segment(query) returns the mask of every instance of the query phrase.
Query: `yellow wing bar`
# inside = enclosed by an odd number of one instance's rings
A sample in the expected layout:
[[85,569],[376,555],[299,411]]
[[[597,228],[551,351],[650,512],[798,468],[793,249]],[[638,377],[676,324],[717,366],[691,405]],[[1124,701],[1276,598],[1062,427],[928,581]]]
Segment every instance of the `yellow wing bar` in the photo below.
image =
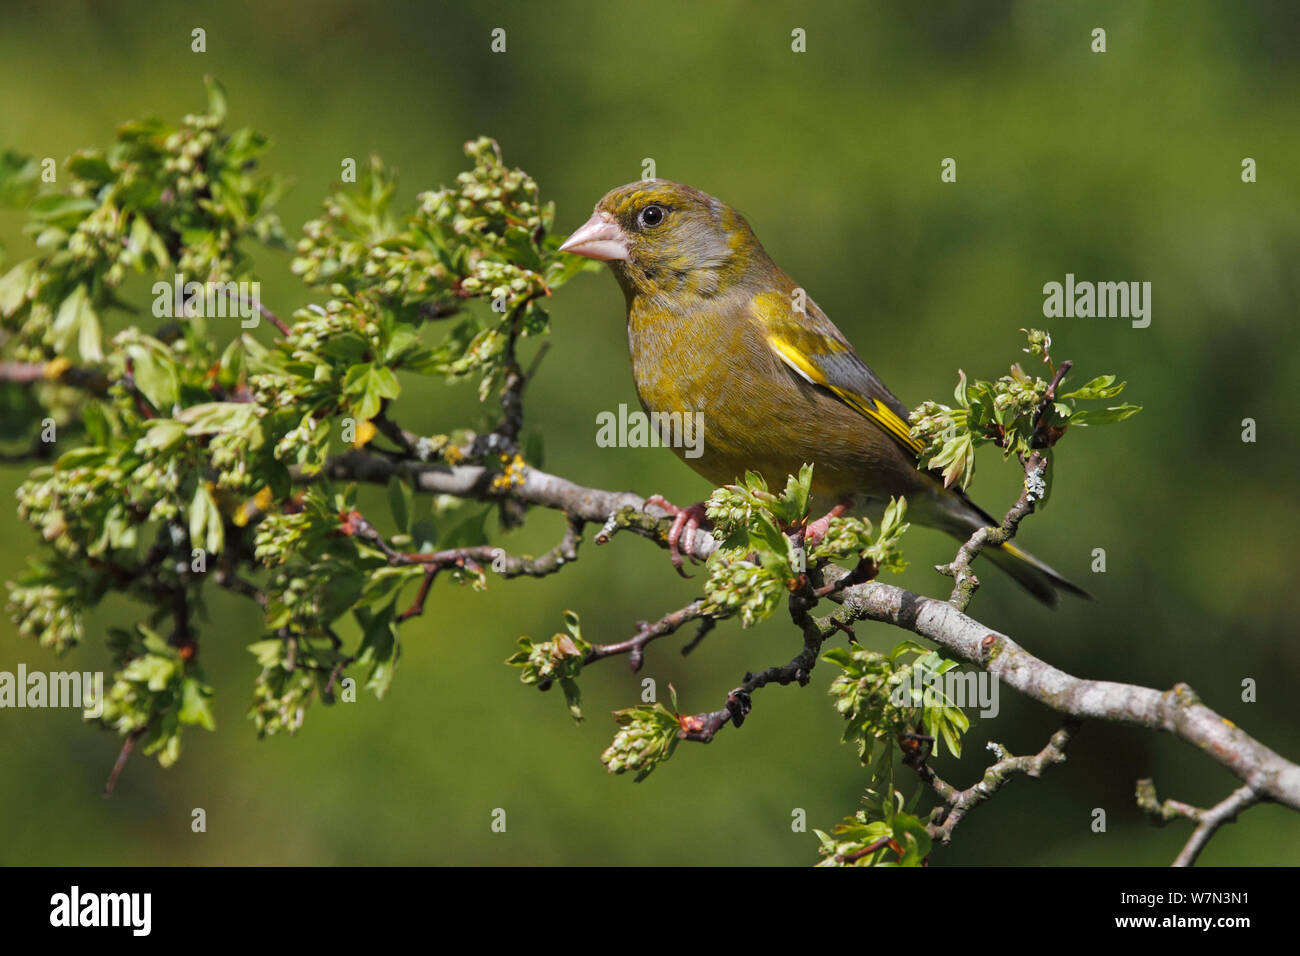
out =
[[780,358],[803,378],[813,384],[825,387],[847,404],[876,423],[901,445],[915,456],[919,456],[923,446],[911,437],[908,424],[879,399],[862,396],[853,391],[829,382],[822,371],[802,352],[776,335],[768,335],[767,342]]

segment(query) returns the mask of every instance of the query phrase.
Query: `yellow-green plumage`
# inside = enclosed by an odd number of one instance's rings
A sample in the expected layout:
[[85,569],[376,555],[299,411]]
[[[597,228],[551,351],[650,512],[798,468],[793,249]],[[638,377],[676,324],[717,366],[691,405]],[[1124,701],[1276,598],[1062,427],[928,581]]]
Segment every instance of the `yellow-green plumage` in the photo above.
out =
[[[647,413],[704,413],[703,453],[695,459],[675,449],[688,464],[713,484],[731,483],[749,469],[763,474],[771,487],[779,487],[806,462],[813,462],[815,506],[827,508],[852,497],[857,509],[875,513],[891,496],[907,497],[910,518],[964,539],[975,529],[995,522],[957,490],[917,467],[917,444],[908,437],[907,410],[871,371],[832,322],[767,255],[746,221],[729,206],[691,187],[658,179],[619,186],[600,201],[591,219],[567,241],[564,248],[608,261],[626,296],[629,347],[637,393]],[[1039,598],[1052,604],[1058,588],[1083,593],[1033,556],[1010,547],[987,554]]]

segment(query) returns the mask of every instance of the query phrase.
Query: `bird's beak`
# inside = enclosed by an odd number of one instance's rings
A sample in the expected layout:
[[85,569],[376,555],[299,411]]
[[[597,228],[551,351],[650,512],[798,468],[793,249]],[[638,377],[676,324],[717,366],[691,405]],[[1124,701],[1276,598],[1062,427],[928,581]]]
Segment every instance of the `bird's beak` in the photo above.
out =
[[560,251],[583,256],[596,260],[604,261],[617,260],[624,261],[628,259],[630,246],[627,235],[610,214],[601,211],[597,211],[560,246]]

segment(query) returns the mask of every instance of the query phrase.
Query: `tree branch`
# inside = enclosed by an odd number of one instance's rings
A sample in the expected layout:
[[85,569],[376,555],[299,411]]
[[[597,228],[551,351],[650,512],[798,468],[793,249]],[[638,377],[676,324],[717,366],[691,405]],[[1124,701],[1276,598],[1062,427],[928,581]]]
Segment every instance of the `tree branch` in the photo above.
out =
[[1012,756],[1000,745],[990,741],[987,746],[1000,758],[987,769],[980,781],[968,788],[960,791],[940,778],[924,762],[918,769],[921,778],[943,801],[943,805],[934,809],[928,829],[932,836],[945,845],[950,843],[953,831],[969,811],[989,798],[1019,773],[1037,778],[1046,767],[1066,761],[1064,749],[1081,724],[1078,720],[1070,718],[1053,734],[1048,743],[1039,753],[1029,756]]
[[[672,519],[658,508],[647,512],[645,499],[631,492],[613,492],[585,487],[558,476],[525,465],[516,481],[500,481],[501,472],[484,465],[443,465],[391,460],[361,451],[350,451],[329,459],[322,473],[334,480],[386,484],[395,473],[409,477],[416,491],[482,501],[514,500],[524,504],[551,508],[586,522],[601,524],[602,528],[595,538],[597,544],[604,544],[618,531],[627,531],[656,541],[665,548]],[[702,561],[717,548],[718,542],[709,534],[696,534],[691,553]],[[308,483],[316,479],[295,469],[295,479],[300,483]]]
[[1000,546],[1014,537],[1021,522],[1034,511],[1036,503],[1045,495],[1047,460],[1043,453],[1035,452],[1024,460],[1024,480],[1020,497],[1007,513],[999,527],[984,527],[977,529],[961,547],[950,564],[935,566],[940,573],[954,578],[955,583],[948,602],[963,612],[981,584],[971,568],[971,563],[988,546]]
[[1249,784],[1244,785],[1210,809],[1201,809],[1179,801],[1167,799],[1162,803],[1158,802],[1153,781],[1148,778],[1137,782],[1137,803],[1140,808],[1155,817],[1159,825],[1176,818],[1187,818],[1196,822],[1197,826],[1185,845],[1173,862],[1174,867],[1191,867],[1208,841],[1222,825],[1235,821],[1239,813],[1259,802],[1261,797],[1257,790]]
[[[638,631],[633,637],[621,642],[595,645],[584,659],[583,665],[612,656],[625,653],[629,654],[629,667],[633,673],[639,671],[643,662],[645,645],[656,639],[674,633],[685,624],[695,620],[701,620],[701,633],[707,625],[711,627],[714,619],[704,610],[705,601],[699,599],[682,608],[665,615],[653,624],[643,621],[637,622]],[[683,655],[700,638],[698,633],[694,642],[683,649]]]
[[[1272,800],[1300,811],[1300,768],[1258,741],[1200,702],[1190,687],[1181,683],[1164,692],[1136,685],[1082,679],[1066,673],[1031,654],[1007,635],[991,630],[962,611],[974,589],[963,592],[960,577],[952,604],[876,581],[843,585],[842,578],[852,572],[833,565],[824,570],[814,597],[825,595],[842,606],[826,618],[795,618],[805,635],[805,647],[790,663],[747,675],[718,711],[683,718],[682,738],[707,742],[726,724],[740,725],[750,710],[752,691],[769,683],[806,683],[822,641],[860,620],[888,623],[936,642],[952,655],[983,668],[1014,689],[1069,718],[1101,720],[1170,733],[1193,746],[1235,774],[1261,800]],[[645,500],[636,494],[588,488],[528,466],[514,483],[500,482],[500,472],[481,465],[446,466],[391,461],[363,452],[349,452],[329,460],[324,473],[339,480],[385,483],[396,472],[408,476],[418,491],[488,501],[511,498],[522,503],[555,509],[586,522],[603,523],[595,541],[601,543],[626,530],[666,548],[670,517],[647,511]],[[983,546],[1012,533],[1040,496],[1034,477],[1041,477],[1041,456],[1036,452],[1026,458],[1027,489],[1000,528],[977,531],[954,562],[960,574]],[[1219,825],[1250,804],[1241,799],[1206,811],[1185,853],[1190,860]],[[703,560],[719,546],[711,535],[695,535],[693,554]],[[1050,761],[1051,751],[1017,759]]]
[[1300,768],[1248,735],[1230,721],[1203,704],[1189,686],[1182,682],[1165,692],[1137,685],[1077,678],[1041,660],[1006,635],[993,631],[946,602],[921,596],[901,588],[873,581],[848,588],[831,599],[842,601],[842,608],[830,616],[830,621],[870,620],[890,623],[938,643],[956,657],[983,668],[1009,686],[1061,714],[1082,719],[1095,719],[1170,733],[1201,751],[1268,798],[1300,811]]

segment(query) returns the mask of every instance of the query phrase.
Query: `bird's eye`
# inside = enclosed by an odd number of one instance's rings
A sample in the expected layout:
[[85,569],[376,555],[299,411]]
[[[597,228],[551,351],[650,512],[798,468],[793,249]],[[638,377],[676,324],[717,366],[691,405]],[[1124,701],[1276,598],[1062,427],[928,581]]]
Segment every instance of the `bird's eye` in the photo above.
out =
[[666,215],[666,210],[661,206],[651,204],[641,211],[639,219],[642,225],[648,227],[652,227],[656,226],[662,222]]

